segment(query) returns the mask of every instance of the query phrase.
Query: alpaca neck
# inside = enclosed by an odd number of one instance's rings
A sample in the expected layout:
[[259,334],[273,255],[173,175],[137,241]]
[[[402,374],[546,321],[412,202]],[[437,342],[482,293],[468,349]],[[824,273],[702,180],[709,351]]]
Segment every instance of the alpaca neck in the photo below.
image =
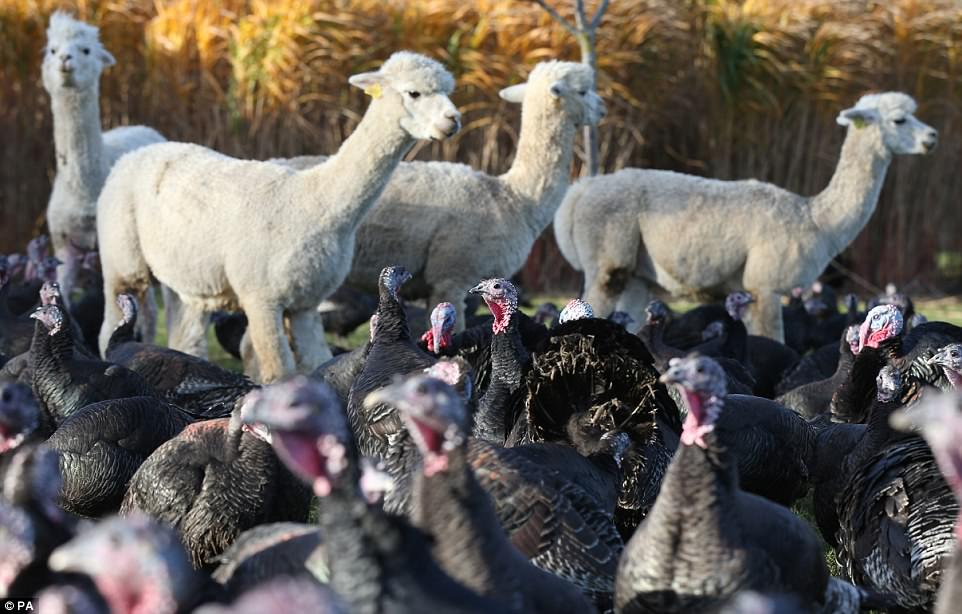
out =
[[553,218],[569,182],[576,128],[564,111],[549,104],[524,104],[522,108],[521,129],[516,153],[512,166],[501,178],[505,183],[525,199],[521,213],[528,225],[540,234]]
[[323,194],[328,205],[325,210],[330,217],[325,221],[325,227],[337,229],[352,236],[360,222],[376,202],[396,167],[415,141],[401,126],[400,121],[407,115],[398,93],[386,89],[382,96],[372,101],[362,120],[336,153],[325,163],[302,172],[310,184],[308,193]]
[[813,221],[822,232],[821,239],[827,243],[828,251],[833,257],[845,249],[857,236],[866,225],[874,212],[892,155],[882,142],[879,130],[873,126],[858,128],[851,126],[848,131],[836,170],[828,186],[820,193],[812,198],[811,211]]
[[106,178],[104,144],[101,132],[99,101],[99,88],[95,86],[85,90],[65,90],[52,97],[52,106],[56,155],[57,181],[67,182],[73,192],[85,195],[82,202],[88,205],[92,214],[96,205],[96,200]]

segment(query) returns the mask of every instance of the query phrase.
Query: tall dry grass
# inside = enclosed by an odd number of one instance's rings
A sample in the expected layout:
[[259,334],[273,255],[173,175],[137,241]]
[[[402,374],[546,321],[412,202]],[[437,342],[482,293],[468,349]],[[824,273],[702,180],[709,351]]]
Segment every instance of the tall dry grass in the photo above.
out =
[[[103,40],[120,62],[103,77],[102,92],[104,124],[149,123],[171,139],[194,141],[240,157],[263,157],[334,151],[363,113],[364,98],[345,84],[347,75],[376,65],[397,48],[425,52],[445,62],[458,77],[456,101],[465,113],[465,129],[453,141],[418,147],[411,156],[459,160],[494,173],[509,165],[519,124],[517,111],[499,100],[497,90],[522,79],[536,62],[550,58],[577,59],[577,44],[532,2],[501,0],[1,0],[0,27],[0,250],[18,249],[41,224],[54,164],[49,103],[40,83],[40,59],[47,17],[55,8],[66,8],[101,26]],[[833,123],[836,112],[869,90],[902,89],[919,98],[919,116],[942,132],[942,142],[935,156],[899,159],[890,171],[878,213],[842,261],[870,280],[945,286],[959,281],[962,226],[958,202],[962,179],[962,88],[962,2],[955,0],[617,0],[611,3],[598,37],[601,91],[611,111],[601,127],[600,159],[608,171],[627,165],[666,168],[724,178],[758,177],[803,193],[814,193],[827,183],[836,161],[844,131]],[[524,274],[528,286],[578,285],[549,240],[538,244]],[[567,15],[567,0],[553,2]]]

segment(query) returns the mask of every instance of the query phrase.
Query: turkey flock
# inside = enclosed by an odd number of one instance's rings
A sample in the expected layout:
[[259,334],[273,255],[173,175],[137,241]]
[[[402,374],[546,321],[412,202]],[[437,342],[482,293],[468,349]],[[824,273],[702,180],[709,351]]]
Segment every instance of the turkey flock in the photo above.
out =
[[[23,257],[0,257],[0,518],[0,596],[37,599],[40,611],[137,613],[310,611],[315,612],[649,612],[653,613],[962,612],[962,549],[959,503],[962,486],[962,327],[921,318],[907,296],[893,292],[870,300],[864,313],[856,296],[846,296],[844,312],[827,284],[796,293],[784,310],[787,344],[748,334],[743,319],[754,297],[743,291],[680,314],[653,300],[639,334],[628,333],[623,313],[600,318],[584,300],[522,312],[523,297],[510,279],[483,279],[469,292],[483,301],[491,315],[468,312],[464,331],[456,334],[454,308],[441,302],[427,318],[401,299],[410,274],[399,265],[382,270],[367,343],[339,354],[312,373],[264,386],[201,358],[137,340],[137,300],[124,293],[115,298],[122,317],[102,357],[96,350],[102,288],[93,263],[81,293],[67,305],[57,284],[46,238],[36,238]],[[838,560],[835,577],[826,563],[827,550]],[[411,314],[430,325],[412,331]]]

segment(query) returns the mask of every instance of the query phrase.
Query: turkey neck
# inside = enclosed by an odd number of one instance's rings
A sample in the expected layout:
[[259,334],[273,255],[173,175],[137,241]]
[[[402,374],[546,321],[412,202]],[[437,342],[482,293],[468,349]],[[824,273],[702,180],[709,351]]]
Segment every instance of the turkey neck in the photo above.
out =
[[466,444],[447,452],[448,468],[429,477],[420,472],[414,478],[412,523],[434,537],[432,553],[444,571],[456,580],[482,595],[506,599],[501,590],[512,580],[505,573],[511,567],[504,564],[513,555],[506,547],[504,531],[498,521],[493,504],[474,476],[467,460]]
[[832,404],[832,413],[850,423],[864,423],[867,419],[877,396],[877,388],[876,379],[885,362],[880,352],[874,348],[866,348],[862,349],[853,359],[848,379],[841,384],[833,397]]
[[747,359],[748,355],[748,333],[744,323],[739,319],[731,318],[729,315],[726,319],[726,337],[722,347],[721,355],[734,358],[744,363]]
[[325,541],[321,548],[328,566],[331,586],[349,604],[349,611],[372,614],[379,611],[377,602],[385,584],[384,553],[399,550],[402,544],[399,527],[382,510],[369,506],[362,498],[358,488],[357,454],[349,451],[349,465],[328,496],[322,498],[319,505],[319,524]]
[[105,353],[105,357],[120,344],[135,341],[134,334],[134,330],[136,322],[136,317],[123,321],[114,331],[111,335]]
[[830,258],[838,254],[851,243],[865,226],[876,208],[879,196],[892,155],[882,142],[881,133],[878,127],[874,125],[858,128],[853,125],[848,127],[837,167],[828,185],[822,192],[811,198],[810,203],[812,219],[821,232],[817,241],[824,243],[826,255]]
[[528,362],[529,356],[521,338],[517,312],[513,312],[510,316],[507,328],[501,334],[495,334],[492,340],[491,355],[492,370],[491,379],[508,384],[512,393],[520,386],[523,366]]
[[491,342],[491,378],[487,389],[479,402],[475,417],[474,433],[477,438],[499,445],[504,445],[511,427],[505,423],[507,410],[511,397],[521,385],[522,368],[528,359],[528,353],[523,344],[518,327],[518,315],[512,312],[507,328],[502,332],[494,335]]
[[[735,509],[734,500],[738,490],[737,470],[726,450],[720,446],[716,431],[703,436],[709,448],[703,449],[695,445],[680,445],[666,472],[658,497],[643,526],[652,543],[646,545],[648,552],[656,553],[660,564],[671,570],[674,566],[676,555],[689,543],[687,555],[705,559],[706,553],[714,550],[717,556],[725,555],[710,546],[729,541],[723,538],[726,525],[724,517]],[[688,539],[682,539],[687,531]]]
[[911,436],[894,430],[889,424],[889,416],[902,405],[897,397],[894,401],[886,402],[876,401],[869,411],[866,423],[866,430],[848,457],[849,467],[856,468],[862,466],[865,462],[884,449],[889,442],[895,439]]
[[391,294],[381,283],[379,287],[378,319],[374,339],[374,343],[381,341],[411,340],[411,336],[405,313],[400,301]]
[[519,205],[523,208],[518,212],[527,224],[536,234],[540,234],[552,219],[560,203],[561,198],[569,182],[574,138],[577,130],[570,117],[562,110],[555,107],[551,95],[546,92],[539,92],[537,97],[529,96],[530,101],[523,104],[521,126],[517,149],[511,168],[500,178],[514,191],[528,200]]
[[75,203],[91,216],[95,214],[97,197],[106,179],[104,143],[101,131],[99,100],[99,84],[84,90],[64,89],[51,97],[56,155],[57,182],[64,181],[73,193],[81,194],[83,198]]
[[[328,229],[337,229],[337,235],[343,237],[345,233],[353,236],[360,222],[374,205],[404,154],[412,147],[415,141],[401,126],[401,121],[407,114],[399,93],[390,88],[384,88],[382,96],[372,100],[361,121],[335,154],[324,163],[299,173],[305,185],[297,188],[300,194],[326,194],[331,204],[323,209],[327,219],[324,224]],[[316,213],[317,203],[315,199],[310,199],[311,214]]]

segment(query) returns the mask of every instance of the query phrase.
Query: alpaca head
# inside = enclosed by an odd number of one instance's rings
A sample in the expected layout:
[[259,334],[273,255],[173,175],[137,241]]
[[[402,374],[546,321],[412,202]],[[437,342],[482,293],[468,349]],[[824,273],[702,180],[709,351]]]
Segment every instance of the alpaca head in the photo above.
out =
[[519,104],[525,101],[541,100],[547,96],[549,108],[562,109],[576,126],[595,125],[604,117],[607,111],[604,103],[594,89],[594,71],[588,66],[582,63],[551,61],[539,63],[532,71],[527,81],[501,90],[500,97],[506,101]]
[[915,117],[916,103],[910,96],[897,92],[864,95],[854,107],[842,111],[836,121],[843,126],[850,126],[855,130],[865,129],[877,131],[884,147],[893,154],[920,154],[929,153],[936,147],[938,135],[937,131]]
[[350,77],[349,83],[362,89],[373,98],[390,97],[403,105],[404,113],[399,125],[414,139],[443,140],[457,133],[460,128],[461,115],[449,98],[454,86],[454,78],[438,61],[411,52],[401,51],[395,53],[376,71],[357,74]]
[[65,12],[57,11],[51,16],[47,32],[47,38],[42,69],[43,83],[48,92],[53,93],[64,90],[85,90],[96,86],[103,69],[116,63],[116,59],[101,45],[98,28],[76,20]]

